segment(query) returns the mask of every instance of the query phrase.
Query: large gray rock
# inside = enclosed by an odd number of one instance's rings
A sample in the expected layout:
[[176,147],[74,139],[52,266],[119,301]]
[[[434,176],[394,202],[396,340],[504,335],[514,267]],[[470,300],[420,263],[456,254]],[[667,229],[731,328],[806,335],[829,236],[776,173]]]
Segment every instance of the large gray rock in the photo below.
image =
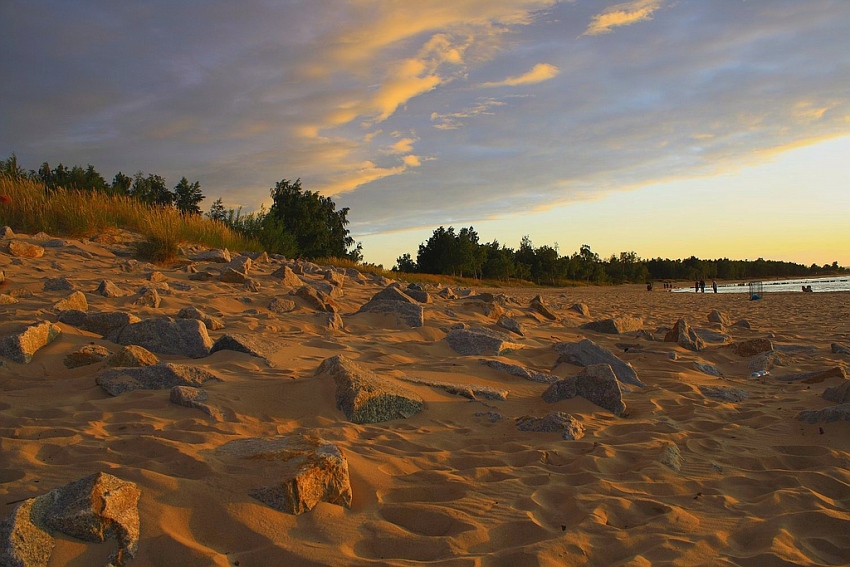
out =
[[352,497],[347,460],[340,449],[335,445],[322,439],[303,435],[294,435],[285,437],[240,439],[227,443],[218,449],[219,454],[262,463],[264,468],[274,467],[281,479],[273,485],[250,489],[249,495],[276,510],[296,515],[309,511],[320,502],[326,502],[350,509]]
[[743,390],[726,387],[716,386],[699,386],[700,391],[707,397],[718,399],[727,402],[738,402],[748,398],[749,394]]
[[834,378],[847,379],[846,373],[842,367],[834,367],[827,369],[814,371],[794,373],[775,377],[777,380],[789,382],[819,383],[828,378]]
[[354,423],[374,423],[409,417],[421,411],[425,404],[417,394],[390,381],[382,378],[342,356],[338,355],[324,360],[317,370],[316,375],[330,375],[336,383],[336,399],[337,407],[344,412],[347,418]]
[[44,321],[27,327],[23,331],[4,337],[0,343],[0,355],[19,363],[27,363],[31,362],[36,351],[57,339],[61,333],[61,329],[56,325],[48,321]]
[[138,505],[141,493],[135,484],[101,472],[88,476],[38,497],[28,499],[19,505],[0,525],[0,564],[4,567],[47,567],[55,542],[50,532],[55,531],[88,542],[102,542],[110,538],[118,542],[118,548],[108,559],[110,567],[124,567],[134,556],[138,547],[140,523]]
[[571,415],[563,412],[554,412],[548,414],[542,418],[536,418],[532,416],[523,416],[516,419],[517,428],[522,431],[545,432],[552,432],[561,433],[563,439],[568,440],[578,440],[584,436],[584,428],[580,422]]
[[766,338],[757,338],[733,343],[728,347],[738,355],[742,357],[749,357],[774,350],[774,346],[771,340]]
[[303,285],[292,293],[297,297],[302,299],[311,307],[319,311],[333,313],[339,310],[332,298],[323,292],[309,285]]
[[705,343],[701,337],[692,329],[685,318],[680,318],[671,330],[666,333],[664,340],[666,342],[674,342],[686,349],[694,351],[702,351],[705,347]]
[[160,363],[155,365],[136,367],[124,367],[103,369],[96,376],[96,383],[102,387],[105,391],[114,396],[127,392],[140,389],[149,390],[170,389],[177,385],[198,387],[209,381],[221,381],[216,375],[202,368],[169,363]]
[[374,295],[370,300],[370,302],[383,301],[396,301],[414,304],[420,303],[418,301],[409,295],[398,286],[398,284],[393,284],[388,286]]
[[129,325],[140,322],[140,318],[132,314],[121,312],[111,312],[87,313],[76,310],[68,310],[61,313],[59,317],[59,321],[84,330],[90,332],[98,334],[109,340],[115,342],[120,331]]
[[272,298],[267,306],[269,311],[280,314],[288,313],[293,311],[296,309],[296,305],[294,301],[288,299],[280,298]]
[[65,298],[55,303],[53,309],[59,312],[69,310],[77,310],[85,312],[88,310],[88,303],[85,294],[79,291],[75,291]]
[[118,334],[116,342],[123,345],[138,345],[158,354],[167,354],[180,355],[192,358],[200,358],[208,356],[213,343],[203,322],[193,319],[173,319],[169,317],[148,319],[128,325],[121,330]]
[[45,249],[43,247],[18,240],[10,240],[7,249],[10,255],[19,258],[29,258],[31,259],[43,257]]
[[841,354],[850,355],[850,347],[848,347],[838,343],[831,343],[831,352],[835,354]]
[[532,300],[530,304],[531,308],[538,312],[546,318],[552,320],[557,320],[557,316],[548,305],[540,295],[536,295]]
[[640,330],[643,325],[643,320],[639,318],[623,316],[585,323],[580,328],[597,332],[611,334],[620,334]]
[[471,400],[483,399],[498,400],[503,401],[507,398],[508,390],[500,390],[487,386],[483,386],[471,384],[459,384],[448,382],[427,380],[410,377],[406,377],[402,379],[409,382],[443,390],[450,394],[461,396]]
[[103,297],[112,298],[124,296],[126,292],[122,290],[111,281],[109,280],[102,280],[96,289],[95,292],[103,296]]
[[212,418],[216,421],[223,421],[222,412],[206,403],[208,396],[207,392],[200,388],[195,387],[178,385],[173,387],[170,392],[170,400],[173,404],[200,410]]
[[281,279],[280,283],[285,286],[297,288],[305,284],[292,270],[289,266],[283,266],[272,273],[271,277],[277,278]]
[[606,364],[597,364],[585,368],[578,375],[560,380],[550,385],[543,395],[544,400],[551,403],[580,396],[618,416],[623,416],[626,410],[618,380],[610,366]]
[[207,251],[201,252],[190,257],[191,260],[201,262],[226,263],[232,262],[230,252],[226,249],[213,249]]
[[555,364],[568,363],[586,367],[605,363],[611,367],[619,381],[626,384],[642,387],[646,385],[641,381],[633,367],[628,363],[615,356],[612,352],[588,339],[585,339],[577,343],[569,343],[563,342],[555,344],[553,348],[560,356]]
[[270,365],[269,357],[280,349],[280,345],[270,340],[265,339],[253,335],[243,334],[225,334],[216,341],[210,350],[210,354],[224,350],[228,350],[245,353],[265,360]]
[[446,335],[445,339],[451,348],[461,355],[481,355],[498,356],[504,353],[523,348],[522,345],[512,342],[509,336],[503,333],[481,327],[474,327],[467,329],[453,329]]
[[72,291],[76,289],[76,285],[65,277],[61,276],[56,278],[49,278],[44,281],[43,288],[44,291]]
[[218,330],[224,328],[224,323],[221,319],[207,315],[204,311],[193,306],[189,306],[180,310],[177,315],[177,318],[184,319],[194,319],[202,321],[208,330]]
[[96,344],[90,344],[82,347],[76,351],[67,355],[63,362],[66,367],[70,369],[93,364],[101,362],[107,358],[112,354],[107,348]]
[[517,320],[506,315],[501,315],[498,319],[496,325],[520,336],[525,336],[523,327]]
[[480,362],[490,367],[530,381],[549,384],[558,381],[560,377],[550,374],[531,371],[521,366],[513,364],[509,364],[493,359],[481,360]]
[[819,410],[813,410],[803,411],[798,414],[798,419],[810,423],[844,421],[850,421],[850,403],[845,403],[839,405],[833,406]]
[[828,388],[824,391],[823,396],[824,399],[840,404],[850,403],[850,381],[844,381],[841,385]]
[[708,321],[718,323],[725,327],[731,325],[731,321],[728,316],[724,313],[718,310],[713,310],[708,316]]
[[111,367],[140,367],[158,364],[161,361],[155,355],[143,347],[136,345],[126,345],[113,355],[106,359],[105,364]]
[[416,302],[412,303],[407,303],[402,301],[380,300],[371,300],[359,309],[358,313],[372,313],[384,315],[391,315],[395,317],[397,323],[406,325],[412,327],[422,327],[424,324],[424,310],[422,306]]

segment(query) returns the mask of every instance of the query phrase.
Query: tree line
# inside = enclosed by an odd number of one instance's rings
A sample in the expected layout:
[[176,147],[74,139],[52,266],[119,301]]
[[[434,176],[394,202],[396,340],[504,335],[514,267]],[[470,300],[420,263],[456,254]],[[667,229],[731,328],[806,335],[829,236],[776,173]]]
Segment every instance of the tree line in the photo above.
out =
[[586,244],[581,245],[579,250],[569,255],[560,255],[558,245],[535,247],[528,236],[523,237],[518,249],[512,249],[498,242],[482,243],[474,227],[462,228],[458,231],[451,226],[447,229],[442,226],[435,230],[429,239],[420,245],[415,260],[408,252],[397,258],[393,271],[462,276],[503,281],[520,280],[532,281],[540,285],[555,285],[567,281],[580,281],[598,284],[640,283],[657,280],[745,279],[844,273],[849,271],[836,263],[806,266],[789,262],[758,259],[754,261],[729,259],[703,260],[693,256],[687,259],[642,259],[633,251],[620,253],[603,259]]
[[[293,181],[282,179],[270,191],[273,202],[270,208],[247,214],[242,214],[242,209],[225,208],[221,198],[216,199],[205,216],[214,222],[219,222],[247,237],[257,240],[268,252],[312,259],[336,257],[362,261],[362,246],[351,237],[348,228],[348,208],[337,209],[332,199],[302,188],[300,179]],[[41,184],[48,194],[60,188],[71,191],[91,191],[132,198],[153,207],[175,208],[185,215],[202,215],[200,204],[205,198],[198,180],[190,183],[185,176],[170,190],[163,176],[138,172],[131,177],[119,171],[109,183],[92,165],[66,167],[62,163],[53,168],[45,161],[38,170],[24,170],[13,153],[10,158],[0,161],[0,175],[13,179],[25,179]]]

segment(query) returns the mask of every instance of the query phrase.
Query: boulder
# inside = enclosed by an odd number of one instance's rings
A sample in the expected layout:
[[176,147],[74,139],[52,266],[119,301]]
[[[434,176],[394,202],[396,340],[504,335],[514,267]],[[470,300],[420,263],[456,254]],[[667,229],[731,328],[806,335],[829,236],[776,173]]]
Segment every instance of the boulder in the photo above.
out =
[[731,341],[731,337],[727,334],[713,330],[704,328],[694,327],[693,332],[705,343],[723,345],[727,344]]
[[159,283],[164,282],[168,279],[165,275],[158,271],[153,271],[147,275],[147,280],[154,283]]
[[819,410],[809,410],[800,412],[797,417],[798,420],[810,423],[844,421],[850,421],[850,403],[844,403],[842,404],[829,407]]
[[524,348],[520,344],[511,342],[510,337],[503,333],[480,327],[474,327],[469,329],[453,329],[446,335],[445,340],[454,351],[462,355],[481,355],[498,356],[503,353]]
[[841,385],[828,388],[824,391],[823,396],[824,399],[840,404],[850,403],[850,381],[844,381]]
[[139,389],[150,390],[170,389],[177,385],[198,387],[211,380],[221,381],[216,375],[206,370],[201,368],[169,363],[160,363],[155,365],[136,367],[109,368],[101,370],[96,376],[96,383],[102,387],[109,395],[117,396],[123,393]]
[[9,305],[19,303],[18,299],[8,294],[0,294],[0,305]]
[[319,311],[328,312],[337,312],[338,308],[331,297],[309,285],[303,285],[292,293],[297,297],[305,301],[310,307]]
[[493,359],[488,360],[481,360],[480,362],[490,367],[530,381],[549,384],[560,380],[557,376],[550,374],[531,371],[519,365],[509,364]]
[[714,310],[709,313],[708,317],[708,321],[711,322],[718,323],[725,327],[731,325],[731,321],[728,316],[724,313],[718,310]]
[[240,439],[227,443],[218,449],[219,454],[262,463],[264,468],[268,469],[273,467],[280,480],[271,485],[252,489],[248,492],[252,497],[278,511],[298,515],[313,509],[321,501],[350,509],[352,498],[347,459],[336,445],[319,438],[302,435],[291,435],[286,437]]
[[739,320],[733,324],[733,327],[741,328],[746,329],[751,329],[751,325],[748,320],[745,319],[741,319]]
[[834,354],[841,354],[850,355],[850,347],[848,347],[838,343],[831,343],[831,352]]
[[689,325],[685,318],[680,318],[671,330],[666,333],[664,340],[666,342],[674,342],[686,349],[694,351],[702,351],[705,347],[705,343]]
[[694,367],[699,371],[705,374],[717,377],[723,377],[721,372],[715,365],[708,363],[702,362],[694,362]]
[[743,390],[717,386],[699,386],[700,391],[707,397],[718,399],[727,402],[738,402],[743,400],[749,398],[749,394]]
[[43,288],[44,291],[72,291],[76,289],[76,285],[63,276],[56,278],[50,278],[44,281]]
[[242,334],[225,334],[215,342],[210,350],[210,354],[223,350],[227,350],[245,353],[265,360],[270,366],[271,364],[268,357],[280,349],[280,345],[274,342],[254,335]]
[[209,355],[213,343],[208,335],[206,327],[203,322],[192,319],[173,319],[169,317],[162,317],[148,319],[128,325],[121,330],[118,334],[116,342],[123,345],[138,345],[158,354],[167,354],[180,355],[192,358],[201,358]]
[[177,318],[182,319],[193,319],[202,321],[209,331],[210,330],[214,331],[224,328],[224,323],[221,319],[207,315],[205,312],[193,306],[182,308],[177,314]]
[[323,317],[323,326],[328,329],[334,331],[340,331],[344,329],[344,322],[342,318],[339,313],[329,313],[325,314],[316,314],[320,317]]
[[398,286],[398,284],[394,284],[384,288],[384,289],[373,295],[369,302],[386,301],[395,301],[413,304],[419,303],[418,301],[409,295]]
[[112,354],[107,348],[100,345],[92,344],[83,347],[74,352],[67,355],[63,361],[65,366],[70,369],[93,364],[103,361]]
[[226,263],[232,262],[230,252],[226,249],[211,249],[194,255],[190,257],[191,260],[199,262]]
[[819,383],[829,378],[835,378],[846,379],[846,373],[842,367],[834,367],[829,369],[823,370],[796,373],[780,376],[776,376],[777,380],[788,382]]
[[408,303],[403,301],[383,300],[375,300],[373,299],[364,305],[359,309],[358,313],[373,313],[385,315],[393,315],[398,324],[404,324],[411,327],[422,327],[424,324],[424,310],[422,306],[414,301],[413,303]]
[[676,444],[668,441],[662,449],[659,461],[666,466],[677,472],[680,472],[683,462],[681,452]]
[[548,319],[553,320],[557,320],[557,315],[555,314],[544,300],[541,295],[537,295],[531,300],[530,307],[543,316]]
[[145,288],[134,302],[134,305],[142,307],[158,308],[161,303],[161,298],[156,288]]
[[123,347],[116,353],[106,359],[105,364],[111,367],[139,367],[150,366],[160,363],[158,357],[143,347],[136,345],[128,345]]
[[226,267],[221,270],[221,274],[219,277],[219,281],[226,283],[240,284],[244,284],[248,279],[244,272],[239,271],[230,267]]
[[771,340],[766,338],[756,338],[732,343],[729,347],[734,353],[742,357],[751,357],[766,352],[774,350],[774,346]]
[[543,393],[543,399],[549,403],[580,396],[618,416],[625,416],[626,409],[619,383],[611,367],[606,364],[597,364],[585,368],[576,376],[565,378],[554,383]]
[[99,334],[105,338],[114,342],[118,334],[121,330],[129,325],[140,322],[142,320],[134,315],[122,312],[111,312],[87,313],[77,310],[69,310],[61,312],[58,318],[60,322],[94,333]]
[[324,360],[317,370],[316,375],[330,375],[336,383],[336,402],[338,409],[342,410],[350,421],[361,424],[382,422],[400,418],[407,418],[421,411],[424,406],[422,399],[416,394],[388,380],[382,378],[342,356],[338,355]]
[[318,291],[332,298],[338,298],[343,296],[343,292],[342,288],[334,285],[325,281],[309,281],[307,285],[310,285]]
[[639,318],[624,316],[589,322],[582,325],[580,328],[596,332],[611,334],[620,334],[640,330],[643,325],[643,320]]
[[177,405],[201,410],[216,421],[223,421],[223,417],[220,411],[213,407],[205,403],[208,397],[207,392],[201,388],[177,385],[172,388],[170,392],[170,401]]
[[0,238],[5,239],[11,238],[15,236],[13,229],[7,225],[3,225],[5,226],[0,227]]
[[85,294],[79,291],[75,291],[65,298],[54,304],[53,309],[60,312],[70,310],[76,310],[84,312],[88,310],[88,305]]
[[639,378],[635,370],[630,364],[615,356],[612,352],[588,339],[575,343],[558,342],[552,347],[560,356],[555,364],[568,363],[586,367],[601,364],[606,364],[610,366],[619,381],[626,384],[642,387],[646,385]]
[[576,303],[571,306],[571,310],[576,312],[585,317],[591,317],[589,308],[586,304],[582,303]]
[[296,309],[296,305],[294,301],[286,299],[280,298],[273,298],[269,303],[267,307],[270,311],[274,312],[279,314],[288,313]]
[[402,379],[409,382],[443,390],[450,394],[461,396],[471,400],[484,399],[505,401],[509,392],[505,390],[500,390],[487,386],[483,386],[471,384],[458,384],[449,382],[425,380],[411,377],[406,377]]
[[282,266],[271,274],[272,277],[281,279],[280,283],[285,286],[296,288],[305,284],[292,270],[289,266]]
[[126,293],[115,285],[112,281],[108,280],[102,280],[94,292],[99,294],[104,297],[111,298],[120,297],[125,295]]
[[27,326],[23,331],[4,337],[0,343],[0,355],[19,363],[27,363],[31,362],[36,351],[57,339],[61,333],[61,329],[56,324],[46,321]]
[[44,525],[44,516],[50,504],[50,499],[41,496],[36,498],[28,498],[14,508],[10,515],[0,523],[0,564],[4,567],[47,567],[55,544],[54,539],[49,533]]
[[238,255],[233,257],[231,261],[222,267],[222,272],[231,269],[244,275],[248,274],[253,264],[251,258],[247,256]]
[[499,327],[503,328],[520,336],[524,336],[524,330],[522,326],[517,320],[506,315],[501,315],[496,323]]
[[563,439],[568,440],[576,440],[581,439],[584,435],[584,428],[579,421],[569,414],[562,412],[554,412],[548,414],[542,418],[536,418],[532,416],[524,416],[516,419],[517,428],[522,431],[543,432],[550,432],[561,433]]
[[18,240],[11,240],[8,244],[8,251],[10,255],[19,258],[39,258],[43,256],[45,250],[43,247]]
[[777,366],[785,366],[788,361],[785,355],[775,350],[771,350],[759,354],[751,358],[748,362],[748,366],[751,371],[754,372],[762,371],[767,372]]
[[326,270],[323,274],[324,280],[332,285],[337,287],[342,288],[344,284],[345,276],[343,273],[338,272],[334,270]]

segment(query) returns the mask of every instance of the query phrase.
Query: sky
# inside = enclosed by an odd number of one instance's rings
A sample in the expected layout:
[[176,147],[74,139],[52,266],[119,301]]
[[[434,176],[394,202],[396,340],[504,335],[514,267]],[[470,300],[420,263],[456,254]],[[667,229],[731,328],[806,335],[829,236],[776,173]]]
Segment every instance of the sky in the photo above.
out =
[[848,0],[341,0],[206,0],[92,1],[3,0],[0,13],[0,159],[15,153],[22,166],[91,164],[109,180],[117,171],[157,173],[173,185],[183,176],[200,181],[206,210],[219,196],[227,207],[255,210],[270,204],[269,190],[279,180],[301,178],[303,188],[330,196],[339,208],[348,207],[349,231],[362,244],[365,260],[391,267],[399,255],[415,252],[438,226],[474,227],[483,243],[496,240],[515,249],[523,236],[569,255],[585,243],[603,257],[634,250],[640,257],[765,259],[850,266],[850,8]]

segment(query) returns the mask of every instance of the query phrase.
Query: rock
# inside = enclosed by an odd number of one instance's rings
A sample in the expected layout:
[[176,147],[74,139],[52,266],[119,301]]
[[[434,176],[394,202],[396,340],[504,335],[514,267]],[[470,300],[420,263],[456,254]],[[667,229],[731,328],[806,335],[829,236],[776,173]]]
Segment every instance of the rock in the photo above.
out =
[[590,317],[590,311],[587,305],[583,303],[576,303],[571,306],[571,310],[576,312],[585,317]]
[[393,315],[397,323],[416,328],[424,326],[424,310],[422,306],[414,301],[413,303],[407,303],[402,301],[378,300],[373,299],[364,305],[359,309],[358,313],[373,313],[385,315]]
[[530,307],[543,316],[548,319],[553,320],[557,320],[557,316],[551,309],[544,300],[541,295],[537,295],[531,300]]
[[180,406],[198,409],[202,411],[217,421],[223,421],[223,417],[220,411],[205,403],[208,397],[207,392],[200,388],[179,385],[173,387],[170,392],[170,401],[175,404]]
[[231,253],[226,249],[212,249],[207,251],[196,254],[190,257],[191,260],[199,262],[226,263],[231,262]]
[[272,277],[281,279],[280,283],[285,286],[296,288],[304,285],[304,282],[294,273],[290,267],[287,266],[283,266],[271,274]]
[[0,343],[0,355],[19,363],[30,363],[36,351],[57,339],[61,333],[61,328],[50,322],[44,321],[26,327],[23,331],[4,337]]
[[501,315],[496,323],[499,327],[503,328],[520,336],[524,336],[524,330],[519,322],[512,318],[505,315]]
[[12,228],[6,225],[0,227],[0,238],[5,239],[14,237],[15,235]]
[[668,442],[661,451],[660,462],[677,472],[681,472],[682,463],[683,459],[680,451],[676,443]]
[[339,355],[337,355],[322,362],[317,371],[316,375],[330,375],[336,383],[336,399],[337,407],[344,412],[347,418],[354,423],[376,423],[401,418],[407,418],[421,411],[424,406],[422,399],[416,394],[394,383],[379,377],[372,372]]
[[788,382],[819,383],[828,378],[837,378],[846,379],[845,370],[841,367],[834,367],[829,369],[816,371],[796,373],[780,376],[776,376],[777,380]]
[[159,283],[164,282],[168,279],[165,275],[158,271],[153,271],[147,276],[147,280],[154,283]]
[[706,374],[717,377],[722,377],[722,373],[720,371],[715,365],[703,362],[694,362],[694,367],[699,371]]
[[85,295],[79,291],[75,291],[67,297],[54,304],[53,309],[60,312],[70,310],[76,310],[84,312],[88,310],[88,304]]
[[322,439],[303,435],[292,435],[287,437],[238,439],[230,442],[219,448],[218,452],[225,455],[262,463],[264,468],[273,467],[279,471],[280,481],[273,485],[252,489],[248,492],[252,497],[278,511],[296,515],[312,510],[320,501],[350,508],[352,497],[347,460],[337,446]]
[[72,353],[66,356],[64,360],[64,365],[70,369],[93,364],[103,361],[112,354],[107,348],[100,345],[93,344],[87,345]]
[[324,280],[328,282],[332,285],[337,287],[342,288],[344,283],[345,278],[344,274],[333,270],[328,270],[323,272]]
[[552,403],[562,400],[580,396],[620,417],[626,414],[626,406],[622,398],[622,391],[612,368],[606,364],[599,364],[586,367],[578,375],[560,380],[550,385],[548,389],[543,393],[543,399],[547,402]]
[[424,385],[434,388],[442,389],[448,393],[461,396],[471,400],[483,399],[498,400],[504,401],[507,397],[508,391],[504,390],[500,390],[487,386],[483,386],[468,384],[457,384],[448,382],[424,380],[410,377],[401,378],[408,382]]
[[343,292],[342,288],[331,284],[325,281],[309,281],[307,285],[310,285],[318,291],[332,298],[338,298],[343,296]]
[[209,355],[212,342],[207,332],[206,326],[200,321],[192,319],[173,319],[169,317],[159,317],[145,320],[128,325],[121,330],[118,334],[116,342],[123,345],[138,345],[158,354],[170,354],[186,356],[190,358],[201,358]]
[[44,516],[50,504],[50,500],[43,496],[35,498],[28,498],[14,508],[10,515],[0,523],[0,564],[4,567],[47,567],[51,555],[55,544],[54,538],[49,534],[44,523]]
[[732,326],[734,327],[746,329],[751,329],[751,326],[749,322],[745,319],[741,319],[733,324]]
[[718,310],[713,310],[708,316],[708,321],[721,324],[723,326],[731,326],[731,321],[728,316],[724,313]]
[[308,285],[303,285],[294,292],[294,295],[302,299],[311,307],[319,311],[330,312],[330,313],[337,312],[338,308],[332,298]]
[[640,330],[643,324],[642,319],[633,317],[616,317],[603,320],[595,321],[583,324],[580,328],[600,333],[619,334]]
[[255,357],[264,359],[270,366],[272,365],[268,358],[272,354],[280,349],[280,345],[271,341],[253,335],[241,334],[225,334],[216,341],[210,350],[210,354],[223,350],[227,350],[245,353]]
[[203,322],[207,329],[213,331],[222,329],[225,326],[223,321],[218,318],[209,316],[203,311],[193,306],[182,308],[177,314],[177,318],[184,319],[195,319]]
[[204,282],[213,280],[216,276],[212,273],[208,271],[201,271],[203,272],[190,273],[188,278],[193,281],[200,281]]
[[642,387],[646,385],[638,378],[636,371],[631,365],[617,357],[610,351],[596,344],[587,338],[577,343],[557,343],[553,347],[559,355],[556,365],[562,363],[568,363],[585,367],[600,364],[606,364],[611,367],[619,381],[623,383]]
[[134,483],[121,480],[114,476],[100,472],[81,479],[52,492],[45,496],[53,495],[53,502],[44,517],[45,524],[51,528],[64,534],[89,542],[102,542],[108,539],[116,539],[120,548],[109,558],[110,564],[119,567],[124,565],[134,557],[138,546],[140,524],[138,506],[141,492]]
[[369,302],[387,301],[395,301],[413,304],[419,303],[418,301],[403,291],[396,283],[385,288],[374,295],[373,295]]
[[11,240],[8,244],[8,251],[13,257],[22,258],[39,258],[43,256],[45,251],[43,247],[17,240]]
[[136,345],[128,345],[123,347],[116,353],[106,359],[105,364],[111,367],[139,367],[150,366],[160,363],[158,357],[143,347]]
[[766,338],[758,338],[732,343],[729,347],[734,353],[742,357],[750,357],[764,352],[773,351],[774,347],[772,341]]
[[822,395],[824,399],[834,402],[838,404],[850,403],[850,381],[846,381],[839,386],[827,388]]
[[[337,313],[328,313],[324,315],[324,327],[330,330],[339,331],[344,330],[344,322],[341,316]],[[319,314],[317,315],[321,316],[324,314]]]
[[520,344],[511,342],[510,337],[502,333],[480,327],[474,327],[469,329],[453,329],[446,335],[445,339],[451,348],[461,355],[483,355],[498,356],[503,353],[524,348]]
[[458,299],[458,295],[450,288],[444,288],[439,291],[437,295],[445,299],[449,300],[453,300]]
[[72,291],[76,289],[75,284],[64,277],[52,278],[46,279],[43,285],[43,291]]
[[797,419],[801,421],[805,421],[809,423],[844,421],[850,421],[850,403],[844,403],[842,404],[833,406],[819,410],[813,410],[803,411],[799,413]]
[[731,338],[729,335],[709,329],[701,328],[693,328],[693,332],[705,343],[714,344],[726,344],[730,342]]
[[767,372],[777,366],[785,366],[787,363],[787,357],[776,351],[772,350],[770,351],[764,352],[752,358],[748,362],[748,367],[753,372],[763,371]]
[[719,399],[728,402],[738,402],[748,398],[749,394],[743,390],[717,386],[699,386],[700,391],[707,397]]
[[134,302],[134,304],[143,307],[158,308],[162,302],[158,291],[154,288],[146,288]]
[[694,351],[701,351],[705,348],[705,344],[702,338],[697,335],[687,322],[685,318],[680,318],[673,328],[665,335],[664,341],[676,343],[684,348]]
[[109,395],[117,396],[123,393],[139,389],[150,390],[170,389],[177,385],[188,386],[200,386],[209,380],[220,381],[218,377],[205,369],[183,365],[168,363],[160,363],[155,365],[136,367],[109,368],[101,370],[96,377],[96,383],[102,387]]
[[576,440],[581,439],[584,435],[584,429],[580,422],[571,415],[563,412],[554,412],[548,414],[542,418],[537,418],[530,416],[524,416],[516,419],[517,428],[522,431],[545,432],[552,432],[561,433],[564,440]]
[[15,304],[19,302],[16,298],[8,294],[0,294],[0,305],[6,305]]
[[244,284],[248,279],[245,273],[236,270],[230,267],[223,268],[219,277],[219,281],[226,283],[240,284]]
[[34,296],[33,292],[27,288],[15,288],[17,289],[12,289],[7,293],[11,296],[15,298],[30,298]]
[[119,332],[128,325],[142,321],[137,316],[126,313],[118,312],[86,313],[78,310],[69,310],[61,312],[59,316],[59,321],[82,329],[86,331],[98,334],[114,342]]
[[295,310],[296,306],[295,302],[287,299],[277,298],[273,298],[269,303],[267,307],[269,310],[275,313],[282,314],[290,312]]
[[644,330],[639,330],[635,335],[635,339],[641,339],[653,342],[655,341],[655,337],[651,332]]
[[848,347],[838,343],[831,343],[831,352],[834,354],[841,354],[850,355],[850,347]]
[[551,374],[532,371],[526,369],[519,365],[507,364],[494,359],[482,360],[480,362],[494,369],[506,372],[514,376],[520,377],[530,381],[549,384],[560,380],[557,376]]
[[126,293],[109,280],[102,280],[95,291],[97,293],[105,297],[109,298],[120,297],[126,295]]

